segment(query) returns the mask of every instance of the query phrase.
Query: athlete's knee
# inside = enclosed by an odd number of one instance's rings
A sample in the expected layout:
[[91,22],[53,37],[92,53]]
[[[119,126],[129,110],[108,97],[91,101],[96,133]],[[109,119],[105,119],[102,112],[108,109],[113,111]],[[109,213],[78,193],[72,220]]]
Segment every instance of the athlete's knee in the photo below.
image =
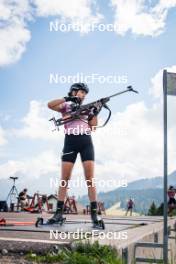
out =
[[69,183],[70,178],[68,177],[69,178],[61,179],[60,181],[60,185],[58,186],[65,188],[63,187],[67,188]]
[[96,183],[95,182],[95,178],[87,178],[86,180],[87,186],[88,188],[93,187],[95,187]]

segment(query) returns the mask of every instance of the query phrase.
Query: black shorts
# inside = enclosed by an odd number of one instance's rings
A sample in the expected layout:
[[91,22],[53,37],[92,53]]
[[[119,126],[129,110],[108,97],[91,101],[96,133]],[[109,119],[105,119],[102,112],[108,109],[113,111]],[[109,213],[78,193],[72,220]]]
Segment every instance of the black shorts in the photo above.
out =
[[90,135],[85,135],[85,134],[83,135],[65,135],[64,146],[62,156],[62,161],[65,161],[75,163],[77,156],[78,153],[80,153],[81,158],[82,162],[90,160],[94,161],[94,147],[92,141],[92,139]]
[[175,198],[170,198],[168,202],[169,206],[170,204],[174,204],[175,206],[176,202]]
[[130,210],[133,209],[133,208],[134,207],[130,206],[126,209]]

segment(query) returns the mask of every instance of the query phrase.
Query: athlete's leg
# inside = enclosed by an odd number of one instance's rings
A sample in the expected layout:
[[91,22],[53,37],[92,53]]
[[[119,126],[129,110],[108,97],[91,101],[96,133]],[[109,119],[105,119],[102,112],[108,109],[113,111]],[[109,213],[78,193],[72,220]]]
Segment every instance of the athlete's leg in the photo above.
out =
[[61,178],[58,193],[58,200],[59,206],[63,206],[67,190],[68,185],[68,181],[70,180],[73,167],[76,160],[78,151],[77,152],[76,147],[74,143],[74,138],[72,135],[71,137],[67,136],[65,138],[63,151],[61,159],[62,159],[61,170]]
[[87,185],[88,189],[88,194],[90,202],[90,208],[91,218],[94,226],[95,226],[99,225],[98,218],[97,205],[97,201],[96,188],[94,178],[94,161],[90,161],[84,161],[83,164],[84,172]]
[[132,208],[130,208],[130,216],[132,216]]
[[95,182],[94,177],[94,150],[93,145],[91,139],[91,137],[84,137],[83,143],[83,147],[80,151],[81,158],[83,166],[85,178],[87,184],[88,190],[88,194],[90,202],[90,207],[91,217],[93,224],[94,227],[102,228],[102,223],[103,223],[99,217],[98,219],[97,204],[97,199]]
[[83,162],[83,166],[85,178],[87,184],[88,190],[88,194],[90,202],[96,201],[97,199],[96,192],[96,188],[94,178],[94,161],[90,160]]
[[63,221],[64,217],[63,219],[64,202],[67,190],[68,182],[69,181],[71,177],[71,173],[74,165],[74,163],[70,162],[64,162],[63,160],[61,168],[61,179],[59,188],[58,193],[58,195],[57,208],[55,213],[48,221],[49,224],[54,224],[54,223]]
[[52,218],[51,217],[48,221],[49,224],[51,224],[62,221],[63,217],[64,202],[67,190],[68,184],[69,179],[70,181],[71,174],[75,161],[76,161],[77,153],[74,149],[73,151],[73,146],[67,141],[68,142],[65,141],[62,158],[61,171],[61,178],[59,187],[58,194],[57,208],[55,213]]
[[94,149],[91,137],[86,135],[82,137],[82,146],[83,146],[80,151],[81,158],[83,166],[85,178],[87,184],[88,190],[88,194],[90,202],[92,202],[96,201],[97,197],[96,196],[96,189],[94,179]]
[[67,189],[69,180],[70,180],[72,171],[74,165],[75,164],[71,162],[67,162],[63,161],[61,167],[61,177],[60,184],[58,192],[58,200],[60,201],[64,201],[66,196]]

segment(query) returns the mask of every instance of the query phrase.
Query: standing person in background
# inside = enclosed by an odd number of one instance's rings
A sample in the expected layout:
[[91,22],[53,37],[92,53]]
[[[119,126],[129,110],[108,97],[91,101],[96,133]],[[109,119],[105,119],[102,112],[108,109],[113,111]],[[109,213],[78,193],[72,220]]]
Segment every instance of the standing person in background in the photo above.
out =
[[176,208],[176,202],[175,197],[176,191],[174,187],[175,186],[169,186],[168,193],[169,200],[168,201],[168,213],[170,214],[173,210],[174,209]]
[[133,207],[135,206],[135,205],[132,199],[130,198],[127,203],[127,206],[126,217],[129,211],[130,212],[130,216],[132,216]]

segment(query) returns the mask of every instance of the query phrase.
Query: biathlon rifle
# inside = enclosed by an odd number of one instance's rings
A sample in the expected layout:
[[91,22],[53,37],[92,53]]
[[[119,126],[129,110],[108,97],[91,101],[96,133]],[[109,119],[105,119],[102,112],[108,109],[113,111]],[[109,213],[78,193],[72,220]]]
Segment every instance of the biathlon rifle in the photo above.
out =
[[[99,126],[98,127],[98,128],[103,127],[107,124],[110,119],[111,115],[111,111],[107,104],[108,100],[109,102],[111,98],[122,94],[128,92],[132,92],[137,93],[139,92],[135,90],[131,87],[133,86],[128,86],[126,89],[120,92],[116,93],[112,95],[98,100],[88,104],[82,105],[78,103],[75,103],[71,104],[71,110],[65,114],[67,116],[57,119],[54,117],[49,120],[49,121],[53,121],[55,126],[58,129],[58,131],[60,126],[75,120],[78,119],[83,121],[87,123],[87,122],[93,118],[93,116],[98,115],[102,108],[104,108],[109,112],[106,120],[103,125]],[[85,116],[87,117],[85,120]],[[83,118],[84,116],[84,120]]]

